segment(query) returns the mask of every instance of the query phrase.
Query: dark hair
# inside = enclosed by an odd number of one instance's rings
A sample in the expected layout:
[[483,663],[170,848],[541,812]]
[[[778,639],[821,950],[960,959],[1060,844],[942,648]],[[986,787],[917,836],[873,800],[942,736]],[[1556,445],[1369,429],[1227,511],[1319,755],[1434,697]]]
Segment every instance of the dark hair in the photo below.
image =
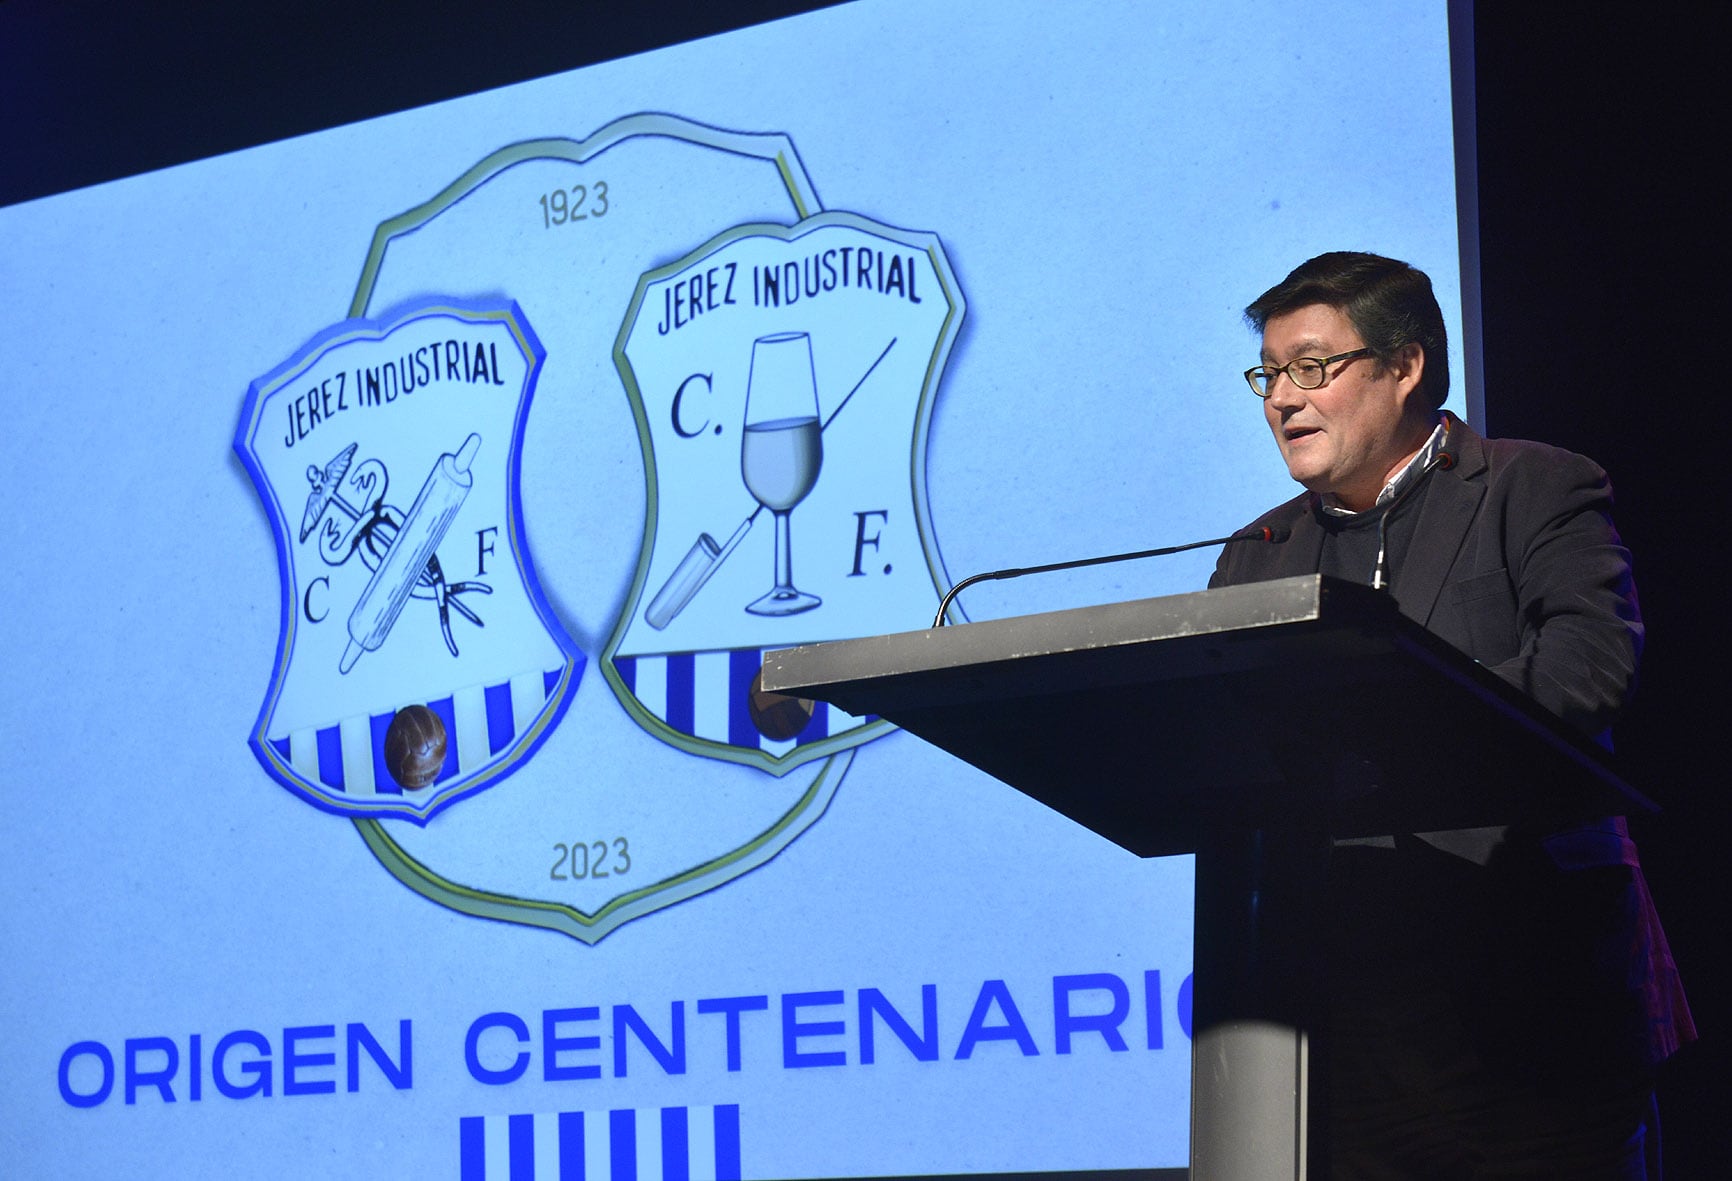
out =
[[1449,381],[1446,328],[1428,276],[1409,264],[1373,254],[1358,252],[1328,252],[1307,261],[1245,308],[1245,319],[1259,333],[1270,319],[1313,305],[1323,304],[1344,312],[1372,354],[1385,364],[1406,344],[1417,343],[1424,351],[1424,368],[1419,394],[1435,408],[1441,407],[1448,395]]

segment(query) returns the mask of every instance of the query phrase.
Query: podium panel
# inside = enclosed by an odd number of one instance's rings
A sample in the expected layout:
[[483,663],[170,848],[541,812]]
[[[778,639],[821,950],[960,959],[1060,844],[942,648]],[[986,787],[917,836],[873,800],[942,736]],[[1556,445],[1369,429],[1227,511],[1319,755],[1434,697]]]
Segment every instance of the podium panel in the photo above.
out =
[[[1321,1138],[1327,1006],[1314,933],[1332,839],[1510,824],[1558,827],[1571,820],[1654,809],[1605,762],[1604,753],[1487,670],[1398,613],[1393,598],[1372,588],[1311,575],[1153,599],[782,650],[764,658],[763,688],[884,717],[1141,856],[1196,852],[1191,1176],[1199,1181],[1269,1181],[1327,1175],[1327,1146]],[[1436,758],[1440,735],[1448,735],[1449,760]]]

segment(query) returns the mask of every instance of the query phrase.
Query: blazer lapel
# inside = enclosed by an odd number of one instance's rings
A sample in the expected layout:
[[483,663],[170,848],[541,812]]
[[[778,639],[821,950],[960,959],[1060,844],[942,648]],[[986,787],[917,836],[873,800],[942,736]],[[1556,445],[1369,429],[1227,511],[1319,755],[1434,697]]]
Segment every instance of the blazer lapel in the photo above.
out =
[[1436,473],[1436,482],[1423,499],[1420,513],[1397,580],[1402,614],[1424,625],[1429,623],[1448,575],[1455,562],[1485,494],[1484,481],[1479,478],[1487,468],[1482,438],[1458,421],[1453,422],[1450,450],[1458,457],[1452,469]]

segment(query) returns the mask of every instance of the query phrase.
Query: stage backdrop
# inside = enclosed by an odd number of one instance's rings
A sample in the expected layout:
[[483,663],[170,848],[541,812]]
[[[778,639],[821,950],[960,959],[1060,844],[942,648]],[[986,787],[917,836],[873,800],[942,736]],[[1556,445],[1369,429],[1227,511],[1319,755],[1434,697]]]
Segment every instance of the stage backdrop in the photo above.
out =
[[[871,0],[0,210],[5,506],[0,891],[5,898],[0,1143],[20,1175],[611,1177],[793,1177],[1181,1167],[1187,1162],[1191,860],[1141,861],[883,723],[755,692],[764,650],[926,626],[945,587],[973,571],[1224,535],[1291,492],[1242,371],[1257,359],[1239,309],[1299,261],[1326,248],[1373,248],[1427,268],[1459,340],[1461,298],[1448,48],[1442,5],[1068,5]],[[955,622],[1200,589],[1212,553],[971,589]],[[1123,735],[1053,734],[1079,751]]]

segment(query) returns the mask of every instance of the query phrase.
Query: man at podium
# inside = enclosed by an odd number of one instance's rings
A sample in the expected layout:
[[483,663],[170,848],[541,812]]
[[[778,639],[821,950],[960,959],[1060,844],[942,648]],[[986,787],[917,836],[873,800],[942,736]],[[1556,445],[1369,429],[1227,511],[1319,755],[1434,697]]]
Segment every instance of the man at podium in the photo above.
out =
[[[1331,856],[1326,916],[1332,1009],[1329,1131],[1334,1178],[1655,1178],[1659,1170],[1651,1071],[1695,1032],[1622,817],[1556,832],[1507,828],[1404,834],[1338,843]],[[1449,382],[1444,321],[1425,273],[1375,254],[1337,252],[1310,259],[1251,304],[1245,317],[1261,335],[1260,363],[1246,373],[1291,476],[1306,490],[1253,523],[1292,531],[1283,546],[1228,546],[1210,583],[1214,587],[1316,572],[1387,588],[1403,612],[1587,734],[1602,741],[1632,688],[1643,635],[1629,558],[1610,520],[1611,492],[1605,473],[1587,458],[1533,442],[1484,439],[1442,408]],[[1450,758],[1451,734],[1436,734],[1437,759]]]

